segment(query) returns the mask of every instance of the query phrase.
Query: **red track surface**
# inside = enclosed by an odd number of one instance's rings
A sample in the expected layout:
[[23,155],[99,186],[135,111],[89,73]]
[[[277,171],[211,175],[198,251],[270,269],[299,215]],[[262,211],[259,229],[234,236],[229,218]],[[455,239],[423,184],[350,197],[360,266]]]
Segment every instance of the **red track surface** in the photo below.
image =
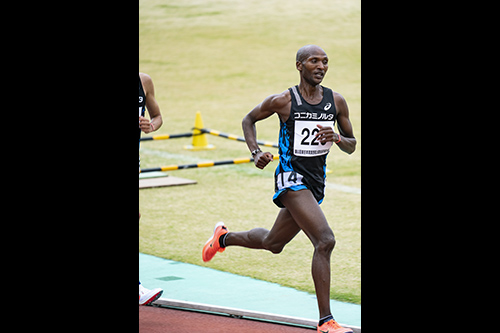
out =
[[201,313],[146,306],[139,306],[139,333],[163,333],[167,332],[172,333],[236,333],[313,333],[315,330],[248,320],[232,318],[227,316],[212,315]]

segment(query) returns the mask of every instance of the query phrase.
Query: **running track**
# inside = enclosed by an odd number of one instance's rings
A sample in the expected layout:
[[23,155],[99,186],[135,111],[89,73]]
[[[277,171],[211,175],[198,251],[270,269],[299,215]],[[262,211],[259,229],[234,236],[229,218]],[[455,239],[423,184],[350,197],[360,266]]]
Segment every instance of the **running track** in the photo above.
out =
[[212,333],[232,333],[236,332],[241,333],[313,333],[315,330],[256,321],[244,319],[239,319],[221,315],[212,315],[204,313],[171,309],[149,306],[139,306],[139,333],[191,333],[195,332]]

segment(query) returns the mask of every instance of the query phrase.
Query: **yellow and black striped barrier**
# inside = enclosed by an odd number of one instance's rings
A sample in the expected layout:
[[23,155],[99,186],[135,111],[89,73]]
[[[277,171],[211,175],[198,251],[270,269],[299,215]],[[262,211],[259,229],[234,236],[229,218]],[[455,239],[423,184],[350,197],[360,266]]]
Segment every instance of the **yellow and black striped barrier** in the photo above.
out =
[[[159,135],[155,135],[151,137],[144,137],[140,138],[140,141],[163,140],[167,140],[170,139],[191,137],[193,136],[207,134],[242,142],[245,142],[245,138],[232,134],[223,133],[219,131],[205,128],[193,128],[196,130],[200,131],[201,133],[194,134],[193,132],[187,133]],[[269,141],[265,141],[257,140],[257,143],[262,146],[270,147],[279,148],[278,144]]]
[[[242,142],[245,142],[245,138],[231,134],[223,133],[219,131],[205,128],[200,128],[202,129],[197,129],[203,133],[204,133],[229,139]],[[270,147],[279,148],[278,144],[271,142],[267,141],[263,141],[257,140],[258,144],[263,146]]]
[[190,133],[171,134],[161,135],[155,135],[151,137],[141,137],[140,140],[141,141],[162,140],[165,140],[179,138],[191,137],[197,135],[201,135],[204,133],[194,134],[190,132]]
[[[171,165],[154,168],[142,169],[140,173],[150,172],[165,171],[170,171],[186,169],[195,168],[213,167],[214,166],[234,164],[240,164],[253,162],[255,160],[252,158],[241,158],[239,159],[228,160],[222,161],[218,161],[202,162],[194,164],[176,165]],[[275,160],[279,159],[279,155],[277,155],[272,158]]]

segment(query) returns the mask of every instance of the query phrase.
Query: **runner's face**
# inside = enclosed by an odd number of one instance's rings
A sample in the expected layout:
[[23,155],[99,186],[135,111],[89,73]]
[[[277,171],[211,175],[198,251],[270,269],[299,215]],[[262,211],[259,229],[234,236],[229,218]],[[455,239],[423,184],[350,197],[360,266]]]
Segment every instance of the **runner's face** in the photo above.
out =
[[302,64],[302,70],[301,72],[303,77],[306,81],[312,85],[317,85],[321,83],[328,70],[328,58],[326,54],[320,51],[321,52],[316,52],[306,59]]

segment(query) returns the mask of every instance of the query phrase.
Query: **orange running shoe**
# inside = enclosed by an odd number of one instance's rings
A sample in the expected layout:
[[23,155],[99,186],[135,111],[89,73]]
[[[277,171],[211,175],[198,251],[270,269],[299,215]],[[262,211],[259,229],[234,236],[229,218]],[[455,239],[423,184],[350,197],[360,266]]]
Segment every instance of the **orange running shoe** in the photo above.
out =
[[228,233],[228,229],[224,224],[224,222],[218,222],[215,226],[213,235],[210,237],[204,246],[202,252],[202,257],[204,262],[208,262],[214,257],[217,252],[224,252],[226,248],[221,248],[219,242],[219,238],[224,234]]
[[329,321],[320,326],[317,327],[317,332],[320,333],[353,333],[353,330],[351,329],[341,327],[336,321],[332,319],[332,320]]

